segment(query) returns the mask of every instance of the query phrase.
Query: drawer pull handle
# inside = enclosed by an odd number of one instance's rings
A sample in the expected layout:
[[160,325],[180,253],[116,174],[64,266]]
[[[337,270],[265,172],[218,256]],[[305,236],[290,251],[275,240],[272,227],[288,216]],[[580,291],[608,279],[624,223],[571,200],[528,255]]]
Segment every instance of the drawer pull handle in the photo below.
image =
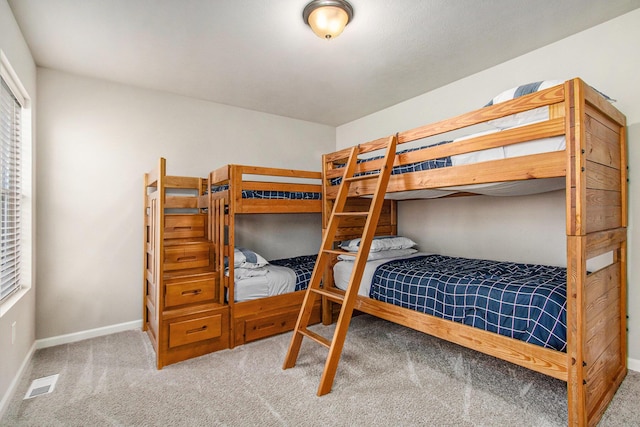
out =
[[189,330],[186,331],[186,334],[191,334],[196,333],[203,332],[207,330],[207,326],[205,325],[202,326],[202,327]]
[[195,260],[198,258],[195,256],[185,256],[183,257],[178,257],[177,260],[179,262],[189,261],[191,260]]
[[271,328],[276,324],[273,322],[269,323],[264,323],[259,325],[255,325],[253,328],[253,330],[258,330],[267,328]]
[[176,226],[172,228],[175,230],[190,230],[193,228],[190,226]]
[[196,296],[202,293],[202,289],[197,289],[193,290],[184,291],[180,294],[183,296]]

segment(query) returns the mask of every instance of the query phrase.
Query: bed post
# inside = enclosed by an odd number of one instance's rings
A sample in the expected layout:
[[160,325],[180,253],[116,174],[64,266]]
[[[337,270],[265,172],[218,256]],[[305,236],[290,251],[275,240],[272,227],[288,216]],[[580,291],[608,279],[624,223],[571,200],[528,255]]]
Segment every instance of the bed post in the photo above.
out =
[[227,255],[228,263],[228,277],[226,277],[227,289],[227,298],[230,311],[230,348],[236,347],[236,325],[234,313],[235,309],[234,268],[235,232],[235,216],[237,201],[236,197],[238,192],[242,196],[242,187],[241,183],[242,173],[236,165],[228,165],[229,190],[228,195],[228,202],[227,213],[224,215],[226,228],[226,239],[223,235],[223,241],[226,240]]
[[568,378],[567,382],[568,402],[568,413],[569,425],[585,425],[586,419],[580,420],[581,414],[585,414],[584,403],[583,371],[582,366],[584,360],[582,352],[583,346],[581,333],[584,329],[581,316],[584,309],[580,287],[584,281],[586,263],[584,252],[582,221],[585,203],[583,199],[583,193],[585,174],[578,172],[584,170],[584,137],[580,119],[576,120],[581,114],[584,107],[575,81],[567,81],[564,86],[565,96],[565,114],[567,165],[566,204],[567,248],[567,348]]
[[[566,223],[567,227],[567,320],[568,406],[569,426],[592,426],[597,424],[626,374],[626,236],[627,215],[626,148],[625,118],[598,94],[578,78],[565,83],[565,94],[567,157]],[[587,261],[602,254],[611,254],[611,262],[595,271],[587,271]]]

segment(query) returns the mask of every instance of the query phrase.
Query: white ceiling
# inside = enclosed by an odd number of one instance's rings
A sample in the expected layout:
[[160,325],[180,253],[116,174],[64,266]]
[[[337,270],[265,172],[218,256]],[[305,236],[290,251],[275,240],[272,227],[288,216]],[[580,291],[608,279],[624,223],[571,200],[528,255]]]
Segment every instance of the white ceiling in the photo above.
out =
[[495,65],[640,7],[640,0],[349,0],[354,9],[354,18],[339,38],[329,41],[317,38],[302,21],[302,11],[308,0],[7,0],[39,66],[137,86],[335,126],[351,121]]

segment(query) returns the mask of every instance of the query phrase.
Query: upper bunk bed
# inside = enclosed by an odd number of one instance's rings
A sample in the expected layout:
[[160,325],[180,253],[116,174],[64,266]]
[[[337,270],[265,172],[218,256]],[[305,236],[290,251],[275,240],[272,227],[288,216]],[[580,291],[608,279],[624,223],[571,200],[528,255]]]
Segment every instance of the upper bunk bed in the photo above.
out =
[[321,212],[322,189],[320,183],[321,173],[312,171],[229,164],[212,171],[209,175],[211,190],[208,194],[210,201],[224,199],[230,211],[236,214],[265,213],[317,213]]
[[[199,206],[208,211],[208,233],[214,243],[216,262],[221,273],[221,281],[231,313],[231,347],[293,329],[307,284],[315,263],[315,255],[304,254],[284,259],[267,261],[251,248],[238,248],[236,240],[236,215],[261,214],[321,214],[322,207],[321,173],[312,171],[229,164],[211,171],[208,177],[209,185],[206,194],[200,197]],[[319,302],[314,309],[314,321],[319,322],[321,318],[321,306]],[[320,219],[317,232],[320,239]]]
[[[565,190],[567,257],[561,292],[566,308],[566,347],[562,349],[549,348],[361,295],[357,297],[354,308],[531,369],[568,382],[569,425],[593,425],[597,423],[627,372],[626,326],[627,165],[626,142],[626,119],[603,95],[577,78],[546,88],[537,88],[531,93],[491,105],[449,119],[396,134],[398,149],[387,188],[387,197],[395,199],[412,199],[477,194],[521,195],[561,189]],[[338,194],[339,185],[351,149],[345,149],[323,156],[323,210],[327,219]],[[374,155],[388,145],[389,137],[358,145],[358,153],[370,153],[356,166],[359,174],[376,173],[384,160]],[[365,197],[374,193],[375,188],[368,180],[351,183],[349,196]],[[340,241],[360,237],[362,232],[350,226],[344,233],[337,233],[334,245],[338,249]],[[468,129],[471,136],[437,144],[442,134]],[[587,262],[603,255],[609,260],[594,271],[587,271]],[[334,286],[332,270],[327,272],[324,283],[328,292],[345,293]]]

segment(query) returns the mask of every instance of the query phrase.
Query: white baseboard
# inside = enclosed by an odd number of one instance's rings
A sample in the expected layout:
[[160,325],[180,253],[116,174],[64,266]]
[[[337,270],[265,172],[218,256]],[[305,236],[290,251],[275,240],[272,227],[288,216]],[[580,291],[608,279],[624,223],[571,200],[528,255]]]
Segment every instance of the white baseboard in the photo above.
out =
[[36,349],[36,343],[34,342],[25,358],[22,363],[19,369],[5,394],[0,401],[0,420],[1,420],[7,408],[15,393],[19,383],[26,368],[29,364],[34,353]]
[[631,370],[638,372],[640,372],[640,360],[628,358],[627,365],[628,369]]
[[44,339],[36,340],[35,345],[37,349],[52,347],[58,345],[67,344],[87,339],[111,334],[134,329],[138,329],[142,327],[142,320],[138,320],[109,326],[68,334],[58,336]]

